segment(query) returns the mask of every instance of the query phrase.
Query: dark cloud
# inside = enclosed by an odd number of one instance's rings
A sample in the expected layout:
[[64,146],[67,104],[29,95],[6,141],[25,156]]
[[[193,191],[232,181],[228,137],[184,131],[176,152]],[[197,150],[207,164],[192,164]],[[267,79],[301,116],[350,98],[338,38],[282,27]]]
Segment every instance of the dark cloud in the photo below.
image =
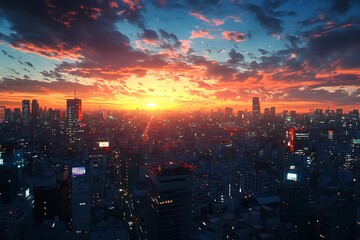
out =
[[[12,59],[15,59],[15,57],[11,56],[13,55],[8,54],[8,52],[4,50],[1,50],[4,55]],[[0,35],[1,35],[1,34],[0,33]]]
[[332,55],[341,53],[342,54],[350,52],[348,51],[356,52],[360,47],[360,29],[347,29],[343,30],[330,32],[324,35],[310,39],[308,46],[310,51],[317,56],[322,58],[324,57],[328,57]]
[[283,30],[282,22],[280,19],[273,16],[269,15],[266,13],[264,11],[260,6],[252,4],[251,3],[248,7],[248,10],[253,13],[254,13],[257,20],[260,24],[260,25],[266,29],[269,34],[277,34],[282,32]]
[[24,62],[27,66],[32,67],[34,67],[32,63],[28,62]]
[[244,60],[244,56],[240,53],[235,51],[235,49],[231,49],[231,50],[228,54],[230,58],[227,63],[236,64]]
[[346,13],[351,7],[351,0],[333,0],[333,3],[331,7],[330,8],[331,11],[342,14]]
[[74,88],[81,89],[81,93],[87,96],[87,97],[96,96],[111,97],[113,90],[111,86],[101,85],[97,83],[92,85],[87,85],[78,83],[70,82],[46,81],[42,81],[31,79],[25,78],[9,77],[5,77],[0,80],[0,92],[7,93],[18,92],[22,93],[41,94],[41,95],[46,94],[59,93],[67,95],[72,95]]
[[259,52],[263,55],[265,55],[269,53],[270,52],[264,49],[258,49]]
[[283,23],[281,19],[280,18],[287,16],[294,16],[297,14],[293,11],[281,11],[277,10],[282,4],[286,2],[286,0],[266,0],[265,2],[264,0],[262,6],[254,4],[245,5],[247,10],[255,15],[255,17],[261,26],[265,28],[269,34],[278,34],[282,32],[283,30]]
[[[118,21],[126,20],[130,21],[141,20],[135,15],[142,11],[142,1],[125,1],[120,4],[112,1],[87,1],[81,2],[75,1],[40,1],[42,0],[30,1],[12,0],[0,2],[0,14],[11,23],[11,29],[15,33],[12,33],[8,36],[1,34],[0,39],[7,42],[14,48],[24,51],[34,52],[46,57],[60,59],[71,58],[77,60],[75,63],[67,65],[69,69],[78,68],[86,68],[90,73],[93,68],[103,68],[107,71],[116,67],[116,69],[138,65],[139,62],[154,62],[154,56],[147,61],[147,55],[141,52],[135,51],[130,45],[128,37],[118,31],[115,25]],[[144,34],[152,36],[151,30],[145,30]]]
[[312,101],[325,103],[330,104],[335,104],[352,105],[356,104],[360,101],[360,97],[359,95],[360,91],[358,88],[355,92],[350,93],[342,89],[338,89],[334,91],[330,91],[323,89],[319,88],[313,89],[307,89],[303,90],[298,88],[294,88],[292,89],[287,89],[286,94],[281,100],[290,101],[302,101],[305,99],[308,101]]
[[298,48],[299,42],[300,44],[300,39],[296,36],[292,35],[288,35],[287,38],[288,41],[290,42],[291,48],[296,48],[294,49]]
[[62,74],[55,69],[55,70],[46,71],[46,70],[40,72],[43,76],[43,77],[47,79],[51,78],[49,79],[54,79],[58,81],[62,82],[66,81]]
[[159,40],[159,37],[157,33],[153,30],[145,28],[143,28],[143,33],[141,34],[141,38],[147,40],[152,41],[156,40],[155,41]]

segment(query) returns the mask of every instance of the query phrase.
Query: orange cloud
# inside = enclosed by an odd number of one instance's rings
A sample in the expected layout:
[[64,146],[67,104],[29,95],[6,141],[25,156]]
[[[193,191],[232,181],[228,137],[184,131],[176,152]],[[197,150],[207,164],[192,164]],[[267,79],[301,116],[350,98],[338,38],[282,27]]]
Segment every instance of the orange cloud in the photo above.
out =
[[213,37],[208,31],[204,30],[194,31],[194,29],[191,33],[191,34],[190,38],[192,39],[199,38],[214,39],[214,35]]
[[142,7],[139,2],[139,0],[122,0],[124,3],[128,5],[131,10],[141,9]]
[[188,13],[192,16],[193,16],[200,20],[204,21],[209,24],[212,25],[219,26],[224,24],[225,20],[223,19],[210,19],[208,18],[204,15],[200,13],[196,12],[192,12]]
[[11,44],[10,46],[15,49],[24,52],[34,53],[47,58],[56,60],[67,59],[76,60],[81,56],[80,53],[83,50],[79,47],[74,47],[68,50],[65,44],[59,43],[55,48],[48,46],[38,46],[34,44],[27,42],[29,43],[21,43]]
[[233,41],[240,42],[245,41],[246,37],[247,39],[247,34],[241,32],[231,31],[225,31],[223,32],[222,33],[222,37],[225,39],[229,41]]

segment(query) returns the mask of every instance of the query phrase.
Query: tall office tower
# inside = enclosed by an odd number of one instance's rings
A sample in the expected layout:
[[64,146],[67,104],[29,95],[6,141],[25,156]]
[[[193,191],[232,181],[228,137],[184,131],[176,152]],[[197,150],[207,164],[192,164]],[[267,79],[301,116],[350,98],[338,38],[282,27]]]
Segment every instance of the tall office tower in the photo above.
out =
[[343,109],[336,109],[335,113],[337,117],[342,117],[343,115]]
[[73,166],[71,176],[72,174],[71,181],[71,191],[72,221],[72,227],[73,235],[74,239],[84,239],[79,237],[79,236],[83,237],[84,236],[88,237],[91,225],[91,184],[89,180],[86,172],[86,168],[83,166]]
[[14,108],[13,118],[14,122],[19,123],[21,122],[21,112],[20,108]]
[[310,134],[309,130],[305,129],[300,129],[290,128],[290,130],[286,132],[288,140],[288,150],[289,152],[293,152],[298,155],[302,155],[306,154],[309,150]]
[[148,239],[157,240],[165,240],[169,239],[178,240],[183,240],[188,239],[189,230],[191,221],[191,199],[192,179],[191,168],[180,162],[162,162],[156,167],[150,167],[149,171],[150,173],[146,181],[147,205],[148,214],[146,220],[146,224],[149,237]]
[[227,107],[225,109],[225,119],[229,119],[233,117],[233,108]]
[[30,101],[28,100],[22,100],[22,112],[23,120],[23,124],[28,126],[30,122]]
[[74,143],[75,139],[75,134],[79,126],[82,119],[82,104],[81,100],[76,98],[72,99],[67,99],[67,116],[66,127],[67,133],[70,139],[70,143]]
[[315,109],[314,114],[314,115],[318,117],[322,117],[323,115],[323,110],[321,109]]
[[10,108],[5,108],[5,121],[8,122],[12,122],[13,118],[12,113]]
[[[281,185],[279,190],[280,202],[280,221],[283,223],[287,223],[291,222],[296,225],[299,232],[299,236],[302,236],[306,228],[307,221],[308,217],[309,199],[309,193],[308,188],[298,182],[294,181],[286,181]],[[304,239],[303,237],[299,239]]]
[[6,107],[4,106],[0,106],[0,124],[5,123],[5,113]]
[[276,114],[276,109],[273,105],[270,109],[270,116],[273,116],[273,118]]
[[270,114],[270,109],[269,108],[265,108],[264,111],[264,116],[268,117]]
[[259,117],[260,115],[260,102],[259,97],[254,97],[252,103],[252,111],[253,117]]
[[35,98],[33,101],[32,99],[31,108],[31,120],[32,124],[36,125],[38,122],[40,114],[39,111],[39,104],[37,100]]

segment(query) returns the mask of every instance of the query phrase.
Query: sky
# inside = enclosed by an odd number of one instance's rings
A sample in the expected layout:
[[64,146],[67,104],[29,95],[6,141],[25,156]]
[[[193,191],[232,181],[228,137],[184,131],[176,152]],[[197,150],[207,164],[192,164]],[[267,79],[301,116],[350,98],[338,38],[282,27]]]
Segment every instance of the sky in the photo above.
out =
[[232,107],[238,110],[251,109],[252,97],[260,97],[261,108],[275,106],[280,110],[288,109],[306,112],[314,108],[343,108],[347,110],[358,109],[360,101],[360,0],[139,0],[1,0],[0,5],[0,104],[11,108],[20,107],[22,99],[37,99],[41,107],[66,108],[66,98],[73,98],[75,89],[78,97],[83,100],[83,109],[144,109],[148,106],[166,110],[204,110]]

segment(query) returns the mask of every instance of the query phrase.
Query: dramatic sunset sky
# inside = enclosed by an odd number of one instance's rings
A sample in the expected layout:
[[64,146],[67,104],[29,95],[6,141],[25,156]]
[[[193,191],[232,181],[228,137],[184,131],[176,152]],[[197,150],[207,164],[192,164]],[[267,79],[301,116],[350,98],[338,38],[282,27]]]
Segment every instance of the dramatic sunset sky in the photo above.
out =
[[85,109],[95,109],[99,107],[111,109],[146,109],[149,103],[156,103],[159,109],[179,109],[183,110],[214,109],[230,106],[236,109],[250,109],[252,96],[260,97],[262,108],[275,105],[279,109],[294,109],[300,111],[307,111],[312,108],[342,107],[347,110],[360,107],[360,0],[354,0],[186,0],[1,0],[0,5],[0,104],[9,107],[20,107],[22,99],[38,99],[41,107],[65,108],[65,98],[72,98],[75,87]]

